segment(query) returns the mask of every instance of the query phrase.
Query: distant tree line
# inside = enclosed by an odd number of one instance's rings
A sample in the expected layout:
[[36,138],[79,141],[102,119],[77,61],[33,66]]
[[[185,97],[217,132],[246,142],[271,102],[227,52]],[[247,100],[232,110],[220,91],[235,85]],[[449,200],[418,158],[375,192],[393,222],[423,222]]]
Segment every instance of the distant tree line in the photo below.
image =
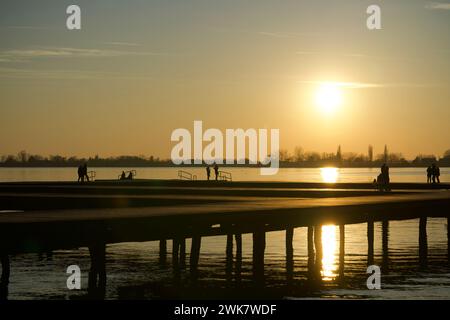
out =
[[[434,155],[418,155],[412,160],[408,160],[403,157],[401,153],[389,152],[386,145],[382,154],[374,155],[372,146],[369,146],[367,154],[361,154],[350,152],[342,152],[341,146],[338,146],[336,153],[304,152],[301,147],[296,147],[292,153],[285,150],[280,150],[280,167],[321,167],[325,166],[348,167],[379,167],[381,164],[386,163],[394,167],[425,167],[434,163],[442,167],[450,166],[450,149],[444,152],[443,156],[439,158]],[[0,167],[78,167],[80,164],[85,163],[92,167],[166,167],[175,166],[170,159],[162,159],[153,156],[147,157],[143,155],[137,156],[122,156],[102,158],[98,156],[86,158],[70,157],[66,157],[58,155],[44,156],[26,153],[26,151],[22,151],[15,155],[5,155],[0,157]],[[226,165],[242,167],[250,166],[247,159],[244,164]]]

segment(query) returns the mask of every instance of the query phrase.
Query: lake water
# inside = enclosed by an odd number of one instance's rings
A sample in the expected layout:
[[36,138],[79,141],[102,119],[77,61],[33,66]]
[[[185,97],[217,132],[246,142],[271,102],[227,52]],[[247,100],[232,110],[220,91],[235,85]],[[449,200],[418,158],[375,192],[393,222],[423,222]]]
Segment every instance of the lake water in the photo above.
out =
[[[428,266],[424,269],[419,268],[418,245],[418,220],[392,221],[389,225],[389,259],[383,261],[381,242],[381,223],[375,223],[375,264],[382,266],[382,290],[368,290],[366,286],[367,248],[367,228],[365,224],[347,225],[345,231],[345,282],[337,281],[339,261],[339,229],[335,226],[323,226],[322,238],[324,249],[322,276],[323,281],[320,285],[311,287],[307,279],[307,228],[296,228],[294,235],[294,266],[293,281],[287,281],[285,254],[285,232],[267,232],[265,262],[266,290],[280,292],[282,296],[292,298],[411,299],[450,299],[450,270],[447,258],[447,220],[439,218],[428,219]],[[187,283],[188,268],[181,273],[181,284],[175,283],[172,271],[169,240],[167,266],[159,266],[158,242],[152,242],[116,244],[107,246],[107,299],[145,299],[183,296],[183,290],[188,292]],[[56,251],[49,257],[32,254],[15,255],[11,259],[11,274],[9,292],[9,299],[69,299],[86,294],[87,278],[90,263],[87,247],[76,250]],[[243,235],[242,288],[227,280],[225,266],[226,236],[203,238],[199,264],[199,285],[207,292],[220,292],[224,290],[245,290],[246,285],[252,287],[252,235]],[[352,182],[371,182],[379,171],[375,169],[281,169],[278,175],[261,177],[257,169],[230,168],[226,170],[231,172],[234,180],[325,181]],[[75,180],[76,169],[70,168],[0,168],[0,181],[14,181]],[[425,182],[424,168],[391,168],[391,182]],[[178,168],[138,168],[138,178],[159,178],[176,179]],[[66,268],[73,264],[80,265],[82,272],[82,291],[69,291],[66,287]],[[123,168],[94,168],[98,179],[115,179]],[[450,168],[441,168],[441,181],[450,183]],[[200,179],[204,179],[203,169],[187,169]],[[187,244],[187,259],[189,259],[190,240]]]
[[[372,182],[375,177],[379,174],[379,168],[282,168],[276,175],[262,176],[258,168],[227,168],[223,170],[231,173],[234,181],[285,181],[308,182]],[[0,168],[0,182],[5,181],[72,181],[77,179],[77,168]],[[96,172],[96,179],[116,179],[121,172],[133,169],[137,170],[137,179],[178,179],[178,168],[171,168],[90,168],[88,169]],[[426,182],[426,168],[390,168],[390,177],[392,182]],[[200,179],[206,179],[206,172],[204,168],[183,168],[183,170],[188,172]],[[440,178],[441,182],[450,182],[450,168],[441,168],[441,174]]]

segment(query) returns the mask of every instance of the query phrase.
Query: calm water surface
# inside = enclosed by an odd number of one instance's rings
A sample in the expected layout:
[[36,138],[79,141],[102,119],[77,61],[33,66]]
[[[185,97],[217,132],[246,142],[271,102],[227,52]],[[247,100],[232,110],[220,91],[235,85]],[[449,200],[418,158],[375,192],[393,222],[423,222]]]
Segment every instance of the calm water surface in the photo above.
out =
[[[366,224],[348,225],[345,230],[345,282],[337,281],[339,262],[339,228],[334,226],[323,226],[322,238],[324,250],[321,286],[310,287],[307,280],[307,263],[306,228],[296,228],[294,235],[294,268],[293,281],[287,282],[285,254],[285,231],[267,233],[265,262],[266,290],[282,291],[282,296],[293,298],[412,299],[450,299],[450,270],[447,258],[447,219],[435,218],[428,220],[428,267],[420,270],[418,262],[418,220],[392,221],[389,225],[389,260],[383,261],[381,243],[381,224],[375,223],[375,264],[382,266],[382,290],[366,290],[367,245]],[[108,279],[106,299],[155,298],[182,295],[183,288],[187,282],[188,269],[181,274],[181,285],[175,284],[171,266],[170,250],[171,244],[169,240],[167,266],[159,266],[158,242],[113,244],[107,247],[107,271]],[[87,247],[76,250],[55,251],[50,257],[33,254],[21,254],[12,257],[9,299],[69,299],[86,294],[87,278],[90,263]],[[355,182],[370,182],[377,173],[377,169],[281,169],[277,176],[261,177],[257,169],[236,169],[226,169],[232,173],[234,180],[322,181]],[[214,292],[236,287],[236,283],[227,281],[225,269],[225,256],[226,236],[203,238],[199,266],[199,285]],[[0,168],[0,181],[73,180],[77,170],[69,168],[45,169],[41,168],[23,169]],[[252,286],[252,235],[243,235],[242,287]],[[421,182],[425,181],[423,168],[391,168],[391,178],[393,182]],[[72,264],[80,265],[82,272],[82,290],[75,292],[66,289],[66,267]],[[138,168],[138,178],[176,178],[177,168]],[[123,168],[94,168],[99,179],[116,178]],[[450,168],[441,168],[441,181],[450,182]],[[186,169],[202,179],[204,174],[202,169]],[[187,260],[191,241],[187,240]]]

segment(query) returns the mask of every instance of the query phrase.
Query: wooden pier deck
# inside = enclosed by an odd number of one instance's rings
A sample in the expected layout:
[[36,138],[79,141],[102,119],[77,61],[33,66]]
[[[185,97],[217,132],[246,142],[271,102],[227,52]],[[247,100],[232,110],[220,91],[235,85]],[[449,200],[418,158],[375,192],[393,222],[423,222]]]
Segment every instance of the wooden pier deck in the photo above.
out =
[[255,275],[261,277],[264,273],[265,232],[277,230],[286,230],[286,249],[287,259],[292,256],[292,236],[294,228],[307,226],[313,254],[320,258],[321,244],[317,238],[322,224],[336,224],[343,230],[346,224],[368,223],[368,260],[373,259],[373,222],[382,221],[421,218],[420,241],[426,242],[426,217],[444,217],[448,219],[450,215],[450,193],[448,185],[433,186],[422,184],[393,184],[393,192],[381,193],[371,189],[371,184],[332,184],[264,183],[245,182],[240,183],[160,181],[156,180],[125,183],[105,181],[86,184],[68,183],[0,183],[0,231],[0,254],[3,266],[2,282],[7,284],[9,276],[9,254],[28,252],[43,252],[66,248],[89,247],[93,258],[91,272],[106,280],[104,261],[105,245],[111,243],[142,241],[160,241],[161,259],[166,259],[166,240],[172,239],[174,266],[185,258],[183,242],[188,238],[192,238],[190,261],[192,274],[196,273],[202,237],[216,235],[227,235],[227,255],[233,245],[233,235],[236,239],[237,251],[241,250],[241,233],[253,233],[253,263]]

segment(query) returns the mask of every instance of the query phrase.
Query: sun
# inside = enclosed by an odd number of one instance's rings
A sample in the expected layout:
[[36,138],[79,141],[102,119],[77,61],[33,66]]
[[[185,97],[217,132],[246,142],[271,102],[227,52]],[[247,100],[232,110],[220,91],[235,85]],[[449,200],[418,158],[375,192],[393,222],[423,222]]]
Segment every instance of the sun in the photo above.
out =
[[342,101],[342,93],[338,85],[333,83],[324,83],[319,86],[316,92],[315,100],[317,105],[324,114],[331,114],[341,105]]

